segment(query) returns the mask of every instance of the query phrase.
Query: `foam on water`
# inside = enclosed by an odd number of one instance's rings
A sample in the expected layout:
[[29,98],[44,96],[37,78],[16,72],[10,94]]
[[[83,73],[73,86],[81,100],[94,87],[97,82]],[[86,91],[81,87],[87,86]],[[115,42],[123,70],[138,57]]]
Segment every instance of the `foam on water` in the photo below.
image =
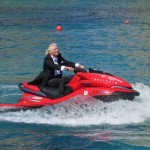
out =
[[149,119],[150,117],[150,87],[141,83],[137,83],[133,85],[134,89],[135,89],[140,92],[140,96],[138,97],[133,101],[121,100],[114,102],[108,103],[104,103],[95,99],[90,97],[78,96],[66,102],[49,107],[44,107],[40,109],[14,112],[1,112],[0,115],[0,120],[3,121],[22,122],[26,123],[47,124],[53,125],[72,126],[81,126],[96,125],[109,124],[113,125],[126,124],[140,123],[145,121]]

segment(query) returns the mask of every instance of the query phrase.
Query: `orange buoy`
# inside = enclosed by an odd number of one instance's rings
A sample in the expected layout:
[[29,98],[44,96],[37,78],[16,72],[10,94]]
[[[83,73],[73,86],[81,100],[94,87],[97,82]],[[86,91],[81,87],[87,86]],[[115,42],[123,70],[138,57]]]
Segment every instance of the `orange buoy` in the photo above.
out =
[[62,31],[62,26],[58,25],[56,28],[57,31]]

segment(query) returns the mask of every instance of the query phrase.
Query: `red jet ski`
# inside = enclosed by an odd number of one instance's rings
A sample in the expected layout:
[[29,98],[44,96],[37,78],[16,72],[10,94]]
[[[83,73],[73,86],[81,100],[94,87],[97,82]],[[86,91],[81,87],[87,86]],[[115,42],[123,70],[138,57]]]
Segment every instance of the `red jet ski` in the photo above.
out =
[[90,96],[100,100],[104,102],[109,102],[119,100],[119,99],[130,100],[132,101],[135,97],[135,96],[139,96],[140,93],[132,88],[131,84],[119,77],[115,76],[111,74],[96,70],[90,68],[88,72],[78,72],[69,83],[69,84],[65,85],[65,91],[63,96],[59,95],[58,87],[40,87],[33,85],[29,85],[27,81],[18,85],[20,89],[24,92],[21,98],[18,102],[19,103],[11,104],[0,104],[0,108],[9,107],[15,107],[23,109],[34,108],[35,108],[52,105],[60,103],[68,100],[76,96],[81,95]]

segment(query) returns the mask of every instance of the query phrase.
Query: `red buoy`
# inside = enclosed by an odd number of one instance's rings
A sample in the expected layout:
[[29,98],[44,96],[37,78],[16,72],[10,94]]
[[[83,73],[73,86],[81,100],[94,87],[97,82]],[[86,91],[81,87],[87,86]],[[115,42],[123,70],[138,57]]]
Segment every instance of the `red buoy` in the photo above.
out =
[[62,31],[62,26],[58,25],[56,28],[57,31]]
[[125,20],[124,22],[125,24],[129,24],[129,20]]

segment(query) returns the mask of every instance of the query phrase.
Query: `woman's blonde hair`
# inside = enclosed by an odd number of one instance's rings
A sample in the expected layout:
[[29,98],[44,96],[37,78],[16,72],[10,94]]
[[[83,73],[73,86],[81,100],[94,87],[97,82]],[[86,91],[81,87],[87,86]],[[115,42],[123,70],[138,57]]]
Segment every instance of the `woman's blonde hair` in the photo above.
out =
[[51,43],[53,44],[50,44],[46,50],[45,55],[48,55],[46,54],[51,53],[52,49],[53,51],[53,46],[57,46],[57,44],[55,43]]

